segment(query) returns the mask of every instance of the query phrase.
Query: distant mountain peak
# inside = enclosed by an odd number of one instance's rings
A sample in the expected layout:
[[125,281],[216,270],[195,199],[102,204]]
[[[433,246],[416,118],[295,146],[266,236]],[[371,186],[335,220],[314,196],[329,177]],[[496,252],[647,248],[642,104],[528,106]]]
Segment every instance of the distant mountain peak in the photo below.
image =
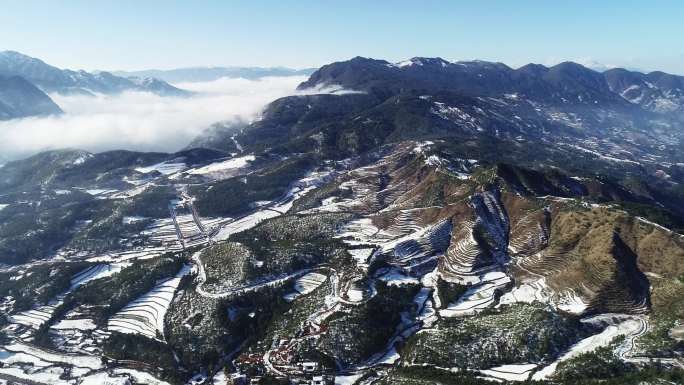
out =
[[[684,77],[657,72],[647,74],[619,69],[613,69],[601,72],[570,60],[548,67],[538,64],[528,64],[515,70],[503,63],[478,60],[450,62],[438,57],[434,58],[416,57],[396,63],[364,57],[356,57],[349,60],[329,64],[320,68],[306,81],[299,85],[299,89],[314,88],[329,85],[337,85],[343,88],[368,92],[384,96],[412,90],[419,92],[449,91],[471,96],[499,96],[509,94],[526,95],[536,101],[551,104],[607,104],[625,107],[627,102],[655,112],[683,110],[684,106]],[[625,94],[626,88],[641,85],[662,89],[659,95],[651,93],[643,98]],[[640,79],[628,82],[624,79],[619,83],[625,87],[618,87],[614,79],[621,72]]]
[[155,87],[148,88],[146,84],[139,84],[128,79],[105,71],[93,73],[82,70],[74,70],[60,69],[50,65],[39,59],[14,51],[2,51],[0,55],[0,75],[11,76],[21,76],[46,92],[53,92],[65,94],[92,94],[93,92],[107,94],[113,94],[128,90],[148,91],[165,96],[175,96],[190,95],[187,91],[181,90],[162,81],[151,83]]
[[405,67],[414,66],[429,66],[446,67],[450,65],[451,63],[443,59],[438,57],[434,58],[420,57],[413,57],[413,58],[403,61],[394,64],[394,66],[401,68]]
[[171,83],[200,82],[204,82],[213,81],[222,78],[241,78],[254,80],[266,77],[301,76],[309,76],[316,70],[315,68],[295,69],[283,67],[247,67],[231,66],[227,67],[213,66],[199,67],[189,67],[165,70],[154,69],[135,71],[113,71],[115,75],[128,78],[132,77],[143,78],[150,77],[162,80]]

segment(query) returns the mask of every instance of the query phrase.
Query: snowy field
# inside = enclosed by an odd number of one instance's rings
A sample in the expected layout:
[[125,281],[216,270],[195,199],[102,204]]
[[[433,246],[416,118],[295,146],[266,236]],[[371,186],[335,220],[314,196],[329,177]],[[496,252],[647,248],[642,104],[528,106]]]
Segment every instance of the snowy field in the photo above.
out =
[[288,212],[291,208],[295,200],[323,184],[330,178],[331,172],[321,172],[319,173],[311,173],[305,177],[293,183],[293,187],[288,191],[282,199],[273,205],[266,206],[248,215],[227,224],[222,227],[213,238],[215,240],[227,240],[231,235],[253,228],[265,220],[280,216]]
[[[70,288],[65,292],[57,296],[44,306],[40,306],[30,310],[16,314],[10,317],[11,323],[22,325],[33,329],[37,329],[44,323],[48,321],[57,307],[62,304],[66,295],[78,287],[90,281],[110,276],[116,273],[126,266],[126,264],[98,264],[82,271],[72,277]],[[31,334],[23,334],[22,338],[28,338]]]
[[512,280],[504,272],[491,272],[483,275],[480,283],[469,289],[455,302],[448,305],[446,309],[440,310],[440,315],[444,317],[457,317],[461,316],[472,315],[492,305],[495,301],[495,291],[506,286]]
[[479,371],[488,377],[492,377],[496,379],[508,381],[524,381],[528,379],[532,370],[536,368],[538,364],[510,364]]
[[190,272],[190,265],[184,265],[175,277],[162,282],[149,292],[127,305],[121,310],[109,319],[107,329],[111,331],[117,331],[123,333],[136,334],[140,334],[153,339],[163,339],[164,333],[164,316],[173,298],[176,289],[182,277]]
[[327,278],[325,275],[316,272],[312,272],[304,275],[296,279],[294,285],[294,292],[285,295],[284,298],[289,302],[290,302],[302,295],[310,293],[324,283]]
[[214,178],[221,177],[227,175],[232,175],[236,171],[247,167],[256,159],[254,155],[248,155],[236,158],[232,158],[218,162],[215,162],[202,167],[187,170],[188,174],[202,175]]
[[[586,338],[578,342],[570,348],[567,352],[562,355],[555,361],[534,374],[531,379],[540,381],[550,378],[555,372],[558,364],[569,359],[577,356],[583,353],[594,351],[596,348],[609,345],[617,336],[626,336],[635,334],[641,330],[643,324],[637,319],[631,318],[627,318],[615,324],[609,325],[601,332]],[[602,315],[599,317],[605,317]]]

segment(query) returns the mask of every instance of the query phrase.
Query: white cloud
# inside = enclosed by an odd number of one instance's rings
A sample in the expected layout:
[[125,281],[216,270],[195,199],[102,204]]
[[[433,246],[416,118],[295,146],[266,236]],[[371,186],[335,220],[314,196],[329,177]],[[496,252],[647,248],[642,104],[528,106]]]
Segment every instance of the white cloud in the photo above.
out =
[[582,57],[573,61],[584,66],[591,69],[602,72],[611,69],[619,67],[613,64],[600,62],[590,57]]
[[588,57],[579,57],[567,59],[568,58],[550,57],[546,58],[543,64],[547,66],[553,66],[560,63],[567,61],[571,61],[577,63],[586,67],[600,72],[619,67],[618,65],[607,63],[602,62],[595,59],[587,56]]
[[29,155],[42,150],[60,148],[78,148],[96,152],[114,149],[124,149],[154,151],[176,151],[188,144],[197,134],[214,122],[235,119],[250,120],[257,116],[267,103],[279,97],[293,94],[296,87],[306,77],[274,77],[257,80],[233,79],[225,78],[210,82],[177,84],[178,87],[197,92],[194,96],[187,98],[169,98],[141,92],[126,92],[119,95],[99,95],[95,97],[51,95],[53,99],[65,112],[63,116],[38,118],[29,118],[0,122],[0,153],[7,158],[15,158]]

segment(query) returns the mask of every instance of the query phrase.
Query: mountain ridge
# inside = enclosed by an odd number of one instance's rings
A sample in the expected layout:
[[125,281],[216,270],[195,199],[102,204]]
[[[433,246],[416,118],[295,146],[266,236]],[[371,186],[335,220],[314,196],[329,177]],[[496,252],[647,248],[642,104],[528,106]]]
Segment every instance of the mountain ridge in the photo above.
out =
[[108,72],[91,73],[82,70],[76,71],[61,69],[50,65],[39,59],[28,56],[15,51],[1,51],[0,56],[0,75],[10,76],[17,75],[26,79],[47,93],[55,92],[63,94],[81,94],[90,95],[94,93],[113,94],[128,90],[141,91],[149,91],[164,96],[189,96],[190,92],[176,88],[165,82],[134,78],[132,79],[116,76]]
[[213,81],[224,77],[233,78],[241,78],[253,80],[271,76],[308,76],[316,70],[316,68],[295,69],[284,67],[249,67],[231,66],[225,67],[215,66],[209,67],[189,67],[165,70],[152,69],[146,70],[118,71],[111,71],[113,74],[123,76],[151,77],[163,80],[172,83]]
[[0,120],[6,120],[26,117],[37,116],[58,115],[63,112],[52,100],[51,98],[27,80],[19,76],[6,76],[0,75]]
[[[681,123],[675,111],[659,110],[627,100],[616,92],[643,78],[614,71],[606,78],[573,62],[549,68],[531,65],[514,70],[504,64],[475,61],[452,65],[441,59],[416,58],[397,64],[360,58],[320,69],[305,83],[306,92],[273,100],[255,121],[216,123],[179,153],[48,151],[0,166],[0,300],[4,369],[31,380],[38,362],[46,382],[115,379],[120,383],[154,381],[176,385],[195,383],[275,383],[431,385],[435,383],[482,385],[533,381],[548,385],[678,383],[684,376],[682,322],[684,315],[684,170]],[[644,78],[666,97],[664,87],[678,88],[676,79],[657,74]]]
[[[443,83],[440,87],[470,94],[481,95],[539,91],[549,101],[577,102],[583,104],[596,102],[595,97],[617,103],[624,101],[634,104],[633,99],[626,98],[622,95],[626,89],[635,84],[622,84],[620,88],[614,80],[617,73],[628,72],[641,79],[660,80],[653,85],[662,88],[663,97],[668,97],[667,101],[676,104],[675,109],[681,111],[684,104],[681,94],[684,90],[684,76],[673,75],[658,71],[643,73],[616,68],[601,72],[594,70],[573,62],[563,62],[550,67],[531,63],[514,69],[502,63],[479,61],[469,61],[449,62],[439,58],[429,58],[417,57],[398,63],[391,63],[386,61],[360,57],[356,57],[347,61],[335,62],[322,67],[312,75],[310,79],[300,84],[299,89],[312,88],[326,84],[335,84],[352,89],[359,88],[366,91],[382,85],[381,78],[391,79],[384,83],[384,88],[390,88],[387,83],[399,81],[402,86],[415,89],[436,89],[438,80]],[[648,110],[655,111],[659,110],[642,103]],[[484,88],[482,82],[489,80]]]

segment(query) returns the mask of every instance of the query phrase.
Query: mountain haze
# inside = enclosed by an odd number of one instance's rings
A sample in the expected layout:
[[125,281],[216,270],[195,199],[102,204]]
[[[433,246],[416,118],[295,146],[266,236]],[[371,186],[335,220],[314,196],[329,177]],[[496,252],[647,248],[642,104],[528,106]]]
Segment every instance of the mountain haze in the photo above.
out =
[[190,67],[188,68],[183,68],[164,70],[116,71],[111,72],[116,75],[126,77],[150,77],[162,80],[171,83],[196,82],[204,82],[213,81],[224,77],[231,78],[241,78],[253,80],[266,77],[295,76],[308,76],[316,70],[315,68],[299,69],[293,69],[282,67]]
[[39,59],[33,58],[15,51],[1,51],[0,56],[0,75],[9,76],[20,76],[31,82],[44,91],[48,93],[54,92],[62,94],[83,94],[90,95],[94,93],[113,94],[129,90],[136,91],[149,91],[164,96],[188,96],[188,92],[174,87],[163,81],[147,78],[127,78],[114,75],[108,72],[90,73],[82,70],[76,71],[61,69],[50,65]]

